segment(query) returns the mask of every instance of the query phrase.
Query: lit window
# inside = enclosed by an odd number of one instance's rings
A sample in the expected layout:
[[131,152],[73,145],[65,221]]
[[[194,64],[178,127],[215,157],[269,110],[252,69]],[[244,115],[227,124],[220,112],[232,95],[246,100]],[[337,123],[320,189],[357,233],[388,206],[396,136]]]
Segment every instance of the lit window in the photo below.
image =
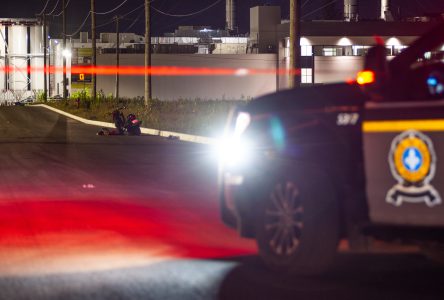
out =
[[339,55],[337,53],[337,48],[323,48],[323,56],[335,56]]
[[396,55],[400,54],[403,50],[407,48],[407,46],[394,46],[394,55]]
[[302,45],[301,48],[301,56],[312,56],[313,54],[312,46],[306,45]]
[[366,55],[368,50],[371,47],[365,46],[354,46],[352,47],[353,51],[353,55],[356,56],[364,56]]
[[301,71],[301,83],[309,83],[309,84],[313,83],[312,68],[302,68]]

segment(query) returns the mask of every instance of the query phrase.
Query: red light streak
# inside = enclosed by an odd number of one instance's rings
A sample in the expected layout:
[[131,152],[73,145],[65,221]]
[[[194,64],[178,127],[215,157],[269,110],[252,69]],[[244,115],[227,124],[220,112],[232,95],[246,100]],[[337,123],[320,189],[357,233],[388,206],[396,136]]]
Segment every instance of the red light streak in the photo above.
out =
[[[145,68],[144,66],[122,66],[118,68],[114,66],[99,66],[95,67],[89,66],[74,66],[66,68],[66,74],[92,74],[108,76],[112,76],[117,74],[131,76],[144,76],[145,74],[149,74],[153,76],[237,76],[241,77],[245,76],[262,75],[295,75],[300,74],[300,70],[276,69],[233,68],[207,68],[168,66],[153,66],[149,68]],[[22,68],[11,66],[2,67],[0,67],[0,72],[5,72],[9,73],[13,72],[28,73],[44,73],[44,67],[24,67]],[[47,73],[53,74],[58,73],[63,74],[63,67],[48,66],[46,69]]]
[[[121,202],[115,202],[107,200],[89,200],[85,201],[63,200],[54,201],[45,199],[40,200],[36,200],[1,203],[0,218],[2,225],[0,229],[0,250],[5,247],[35,247],[35,239],[40,237],[38,246],[50,247],[60,245],[67,247],[74,245],[82,245],[85,241],[81,239],[84,234],[90,236],[105,232],[112,233],[125,238],[124,246],[155,247],[167,245],[170,250],[167,256],[174,257],[209,258],[252,254],[257,252],[253,242],[240,240],[237,236],[218,222],[216,208],[202,208],[202,216],[195,216],[191,221],[188,209],[175,209],[173,213],[166,208],[141,205],[141,200]],[[97,245],[105,245],[110,241],[95,240],[89,242],[90,246]],[[68,233],[68,241],[62,239]],[[198,227],[207,229],[199,232]]]

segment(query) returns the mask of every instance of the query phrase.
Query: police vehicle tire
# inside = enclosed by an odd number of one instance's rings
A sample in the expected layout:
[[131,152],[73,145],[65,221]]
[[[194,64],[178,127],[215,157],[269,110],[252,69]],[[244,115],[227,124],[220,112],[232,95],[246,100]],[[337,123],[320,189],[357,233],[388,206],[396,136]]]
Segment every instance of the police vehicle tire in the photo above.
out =
[[264,199],[259,203],[256,221],[256,241],[258,245],[260,255],[268,267],[279,272],[303,275],[313,275],[322,273],[328,269],[335,257],[339,238],[339,210],[334,187],[325,173],[317,171],[312,168],[300,169],[296,172],[284,172],[274,177],[267,186]]

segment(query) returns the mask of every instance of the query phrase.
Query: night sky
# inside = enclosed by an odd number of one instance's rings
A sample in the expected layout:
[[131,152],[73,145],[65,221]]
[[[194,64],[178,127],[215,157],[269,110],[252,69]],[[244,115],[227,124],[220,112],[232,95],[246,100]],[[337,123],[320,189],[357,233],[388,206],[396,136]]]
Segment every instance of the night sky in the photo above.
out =
[[[157,35],[167,32],[172,32],[179,25],[207,25],[216,28],[223,28],[225,23],[225,0],[221,0],[210,9],[198,15],[190,17],[168,17],[153,11],[153,33]],[[302,16],[304,20],[319,19],[341,19],[343,0],[301,0],[303,4]],[[392,9],[395,15],[408,16],[432,13],[444,12],[444,0],[392,0]],[[0,17],[22,17],[31,18],[41,12],[47,0],[2,0],[2,8],[0,12]],[[237,0],[237,15],[240,32],[245,34],[249,29],[249,7],[266,4],[273,5],[280,5],[282,9],[282,18],[289,18],[289,0]],[[172,14],[188,14],[206,7],[218,0],[153,0],[153,7]],[[90,0],[71,0],[67,9],[67,27],[68,34],[77,30],[89,11]],[[97,16],[97,24],[99,25],[98,32],[115,30],[110,19],[116,14],[124,15],[143,4],[145,0],[128,0],[121,8],[110,14]],[[144,9],[140,8],[127,16],[122,22],[121,31],[144,33]],[[376,19],[379,15],[379,0],[360,0],[359,13],[361,19]],[[96,12],[103,12],[109,11],[125,0],[96,0]],[[49,13],[54,10],[54,14],[60,13],[62,0],[59,0],[58,7],[54,9],[58,0],[50,0],[45,12]],[[53,19],[52,30],[55,36],[60,29],[61,16]],[[90,29],[90,19],[85,23],[84,32]],[[318,9],[327,4],[330,4],[323,9]]]

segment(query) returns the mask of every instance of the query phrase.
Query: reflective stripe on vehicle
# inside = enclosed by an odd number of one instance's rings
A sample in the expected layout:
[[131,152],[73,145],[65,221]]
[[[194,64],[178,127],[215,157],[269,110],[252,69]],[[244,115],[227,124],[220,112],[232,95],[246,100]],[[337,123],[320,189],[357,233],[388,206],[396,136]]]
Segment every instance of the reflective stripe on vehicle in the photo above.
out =
[[363,132],[369,133],[374,132],[402,132],[411,129],[415,129],[421,131],[444,131],[444,119],[438,119],[434,120],[395,120],[373,121],[363,121]]

